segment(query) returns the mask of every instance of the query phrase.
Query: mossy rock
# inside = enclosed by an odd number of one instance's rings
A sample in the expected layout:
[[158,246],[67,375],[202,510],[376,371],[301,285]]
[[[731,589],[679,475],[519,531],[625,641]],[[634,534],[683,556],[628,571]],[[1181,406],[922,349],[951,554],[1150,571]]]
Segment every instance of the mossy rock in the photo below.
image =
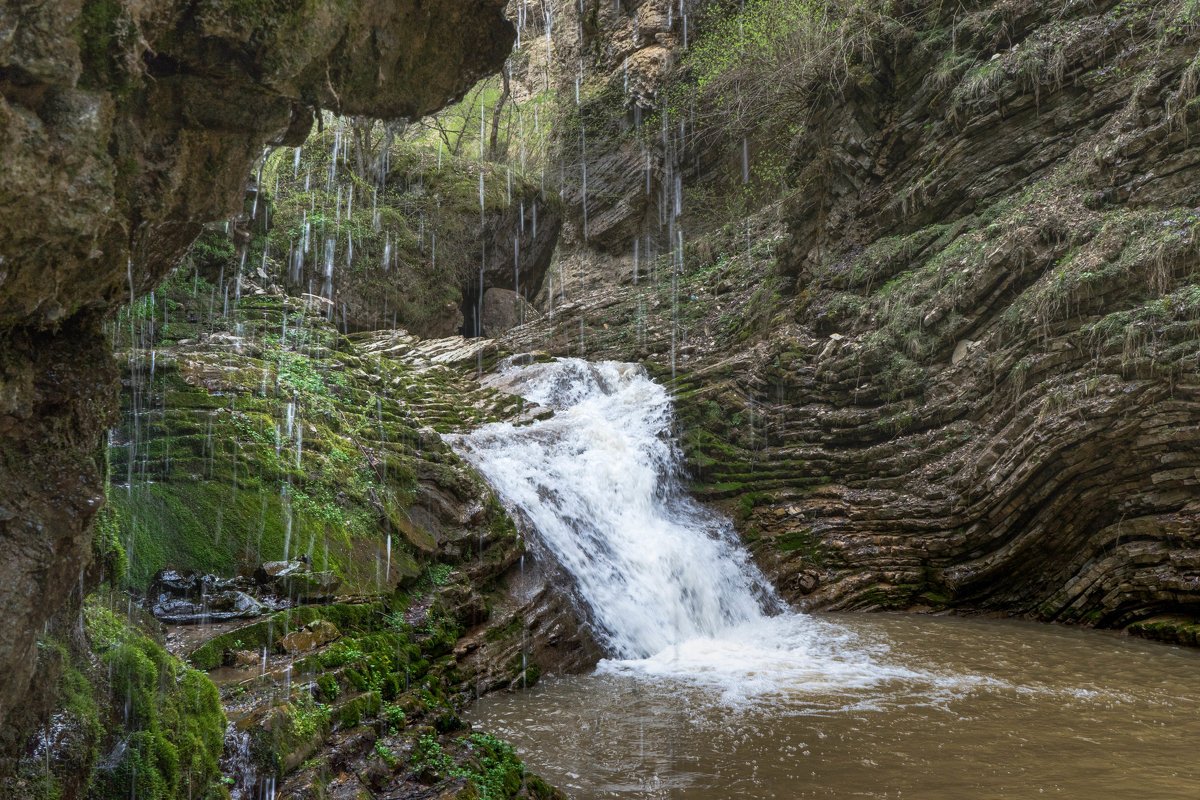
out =
[[[42,800],[60,797],[62,792],[95,800],[129,796],[131,792],[147,800],[191,800],[226,796],[220,781],[219,759],[222,755],[226,721],[217,690],[206,675],[183,664],[135,621],[108,606],[103,597],[88,598],[83,613],[88,652],[75,652],[60,642],[45,640],[41,646],[52,674],[57,673],[59,699],[55,727],[57,745],[68,749],[51,760],[39,759],[18,765],[17,782],[25,796]],[[113,606],[126,606],[118,596]]]

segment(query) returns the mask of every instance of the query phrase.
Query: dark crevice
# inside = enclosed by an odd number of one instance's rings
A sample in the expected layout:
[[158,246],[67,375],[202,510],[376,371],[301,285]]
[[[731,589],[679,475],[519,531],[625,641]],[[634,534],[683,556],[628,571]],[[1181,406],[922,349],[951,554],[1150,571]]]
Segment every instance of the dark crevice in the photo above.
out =
[[478,338],[483,335],[481,324],[481,308],[483,291],[481,285],[474,285],[464,288],[461,308],[463,319],[463,324],[460,331],[463,336],[469,338]]

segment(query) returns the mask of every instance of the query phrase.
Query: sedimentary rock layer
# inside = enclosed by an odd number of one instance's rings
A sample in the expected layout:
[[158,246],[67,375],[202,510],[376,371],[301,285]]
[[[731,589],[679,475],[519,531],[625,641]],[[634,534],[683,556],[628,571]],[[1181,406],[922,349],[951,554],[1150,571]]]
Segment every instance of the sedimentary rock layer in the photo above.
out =
[[[676,385],[681,433],[701,496],[727,505],[756,554],[790,598],[811,608],[956,607],[1118,627],[1161,614],[1192,617],[1200,603],[1200,199],[1200,120],[1195,109],[1200,29],[1185,3],[978,3],[955,7],[919,3],[882,22],[832,70],[841,84],[810,94],[778,203],[702,235],[706,201],[740,184],[741,174],[720,173],[748,145],[700,141],[708,168],[687,176],[682,224],[692,234],[681,258],[640,264],[597,265],[591,253],[567,262],[568,298],[554,297],[555,316],[510,334],[509,347],[645,360]],[[627,188],[591,177],[590,189],[610,203]]]

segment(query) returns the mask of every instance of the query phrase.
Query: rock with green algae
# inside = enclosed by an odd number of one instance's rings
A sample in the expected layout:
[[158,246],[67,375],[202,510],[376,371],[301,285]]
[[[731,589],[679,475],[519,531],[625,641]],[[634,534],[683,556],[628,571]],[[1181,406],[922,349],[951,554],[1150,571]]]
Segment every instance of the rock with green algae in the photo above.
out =
[[109,447],[120,538],[128,555],[128,582],[139,589],[161,568],[182,568],[225,575],[248,574],[265,562],[288,557],[310,559],[304,576],[281,577],[281,596],[327,597],[335,580],[343,592],[380,591],[417,572],[417,562],[441,548],[465,546],[486,490],[429,428],[450,430],[494,418],[517,406],[512,399],[472,384],[448,366],[408,355],[421,346],[411,337],[385,355],[339,335],[333,326],[298,300],[264,295],[244,298],[228,317],[212,306],[213,286],[183,271],[166,286],[115,323],[114,332],[126,348],[131,325],[139,346],[127,349],[123,419]]
[[[433,782],[456,792],[471,783],[490,797],[523,797],[533,787],[549,788],[533,776],[495,783],[472,757],[475,748],[460,749],[467,736],[459,712],[481,689],[480,660],[463,659],[462,645],[468,628],[491,645],[524,639],[522,626],[491,619],[490,606],[510,602],[502,581],[511,571],[517,539],[511,530],[483,538],[479,562],[468,571],[444,565],[431,567],[404,591],[371,603],[305,607],[278,613],[273,618],[222,633],[193,651],[188,659],[199,668],[229,667],[218,673],[239,751],[247,755],[235,772],[239,786],[250,787],[272,780],[282,793],[352,796],[363,789],[400,796]],[[437,772],[410,765],[403,755],[427,738],[445,745],[448,755]],[[528,665],[520,658],[492,669],[508,669],[510,685],[536,681],[538,653],[530,653]],[[529,614],[528,641],[544,643],[549,631]],[[571,635],[561,623],[555,630],[558,647],[569,648]],[[241,667],[241,653],[254,654]],[[479,586],[495,586],[482,594]]]
[[1175,644],[1190,646],[1200,646],[1200,620],[1194,617],[1178,616],[1155,616],[1133,623],[1128,629],[1130,633],[1145,638]]
[[[679,69],[657,85],[670,102],[682,95],[693,106],[679,140],[689,170],[678,208],[669,189],[649,216],[624,172],[588,169],[594,246],[566,253],[558,264],[574,290],[553,298],[554,313],[502,338],[502,348],[643,361],[677,394],[678,432],[700,497],[726,506],[762,566],[789,599],[815,609],[965,608],[1116,628],[1168,612],[1186,616],[1200,602],[1197,479],[1200,427],[1200,265],[1197,260],[1196,7],[1186,2],[1066,4],[980,2],[961,8],[919,3],[900,16],[880,4],[836,3],[821,21],[770,13],[799,6],[766,0],[739,11],[715,5],[716,25],[702,21]],[[583,93],[590,153],[633,152],[619,66],[605,60],[627,35],[600,14],[594,71]],[[687,240],[671,259],[646,257],[659,218],[677,211]],[[758,86],[758,114],[724,114],[732,83]],[[1146,624],[1138,630],[1174,636],[1175,627]],[[776,67],[795,77],[778,92]],[[651,149],[661,130],[653,126],[642,140]],[[855,56],[828,58],[834,45]],[[595,249],[631,255],[605,260]]]
[[84,606],[83,641],[73,644],[45,638],[38,647],[49,689],[58,695],[50,724],[38,735],[11,775],[0,780],[5,796],[45,800],[72,798],[99,800],[134,795],[149,800],[187,800],[226,797],[219,766],[227,723],[216,688],[204,673],[189,667],[171,654],[143,626],[148,621],[125,616],[126,599],[117,595],[91,597]]
[[[238,737],[245,737],[256,775],[286,777],[311,762],[326,771],[341,758],[365,759],[360,743],[387,713],[447,725],[478,685],[488,689],[531,682],[539,670],[588,666],[596,655],[568,609],[543,590],[529,608],[509,589],[522,552],[517,530],[485,484],[444,445],[437,434],[520,414],[522,403],[468,378],[486,352],[486,364],[496,360],[495,344],[465,340],[427,341],[396,331],[342,337],[328,321],[296,298],[247,295],[226,315],[212,302],[213,286],[186,269],[113,326],[126,358],[126,421],[111,443],[116,538],[127,545],[133,585],[169,547],[172,563],[193,566],[225,560],[224,574],[251,570],[287,541],[287,517],[268,513],[287,491],[294,543],[318,536],[308,565],[297,561],[262,564],[262,580],[286,579],[294,569],[331,569],[361,601],[302,606],[229,630],[227,625],[188,654],[193,666],[215,672]],[[327,507],[315,523],[304,517],[313,508],[297,498],[327,496]],[[172,517],[138,501],[142,494],[171,499]],[[493,608],[503,609],[502,634],[488,637]],[[189,499],[208,492],[216,501],[206,510]],[[198,634],[177,629],[170,642],[193,641]],[[512,629],[511,612],[529,621],[528,628]],[[175,532],[164,537],[138,527],[148,525]],[[356,547],[343,547],[338,522]],[[386,497],[404,498],[388,507],[375,501]],[[517,652],[529,641],[528,664]]]
[[209,226],[193,252],[201,274],[215,284],[224,278],[279,288],[295,296],[317,294],[328,301],[328,313],[343,332],[401,328],[426,338],[473,335],[482,292],[498,288],[531,300],[541,289],[563,223],[558,195],[545,192],[536,175],[526,175],[516,166],[445,153],[443,143],[426,141],[416,128],[396,136],[391,128],[337,120],[310,136],[301,148],[277,150],[266,159],[242,213],[223,226]]

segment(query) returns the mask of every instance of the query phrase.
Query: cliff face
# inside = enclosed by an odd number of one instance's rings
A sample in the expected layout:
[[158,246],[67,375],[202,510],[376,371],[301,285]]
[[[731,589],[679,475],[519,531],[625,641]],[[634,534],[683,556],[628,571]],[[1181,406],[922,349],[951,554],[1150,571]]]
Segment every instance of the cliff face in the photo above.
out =
[[[1135,629],[1146,634],[1192,642],[1200,589],[1200,283],[1196,88],[1199,21],[1186,3],[981,3],[951,9],[921,3],[856,18],[864,4],[838,6],[856,26],[833,61],[812,67],[797,59],[791,120],[759,118],[741,142],[720,126],[706,136],[703,109],[685,118],[683,206],[675,223],[689,230],[688,243],[668,259],[608,262],[580,253],[562,269],[574,279],[554,302],[556,316],[510,334],[509,347],[644,360],[677,387],[683,439],[701,497],[727,505],[757,556],[791,599],[811,608],[955,607]],[[704,222],[754,174],[771,128],[790,130],[787,163],[777,191],[721,226]],[[659,236],[666,211],[631,211],[616,225]],[[590,190],[600,197],[629,196],[624,185],[589,172]],[[633,237],[625,235],[603,249],[629,253]],[[831,43],[847,32],[835,24],[821,33]],[[623,119],[628,106],[613,101],[608,119]],[[654,132],[660,155],[672,140]],[[619,70],[600,77],[618,87]]]
[[[779,266],[795,283],[798,326],[774,338],[760,373],[777,394],[814,411],[803,421],[777,404],[780,452],[816,465],[830,459],[832,483],[809,498],[791,497],[768,512],[787,529],[806,531],[840,569],[820,575],[811,601],[840,608],[921,600],[1015,611],[1049,619],[1123,625],[1156,612],[1185,612],[1200,600],[1200,383],[1196,189],[1200,152],[1194,145],[1196,22],[1183,7],[1162,3],[1073,8],[1051,20],[1039,6],[981,7],[955,21],[961,61],[956,85],[938,88],[936,55],[912,42],[850,88],[846,104],[817,111],[796,159],[800,191],[785,212],[790,234]],[[806,570],[793,558],[788,574]]]
[[424,338],[472,334],[481,290],[497,288],[533,298],[540,289],[563,222],[558,198],[544,196],[530,179],[493,161],[446,153],[442,141],[429,142],[408,131],[398,137],[383,126],[338,120],[307,139],[302,147],[277,150],[267,158],[244,210],[224,228],[211,227],[192,254],[192,260],[223,296],[227,287],[234,298],[244,287],[269,288],[295,296],[310,295],[322,298],[328,318],[344,332],[401,328]]
[[363,2],[297,7],[290,16],[249,2],[64,2],[10,5],[0,12],[0,142],[5,174],[0,196],[0,443],[0,526],[8,553],[0,569],[0,604],[11,627],[0,648],[0,723],[17,704],[37,705],[24,694],[34,667],[33,642],[49,618],[68,601],[92,555],[88,523],[103,503],[101,437],[114,409],[115,374],[100,324],[109,308],[149,289],[175,265],[204,222],[225,217],[240,205],[246,175],[267,142],[300,143],[320,107],[351,114],[399,116],[423,114],[459,96],[475,79],[499,67],[514,37],[496,2],[429,4]]

